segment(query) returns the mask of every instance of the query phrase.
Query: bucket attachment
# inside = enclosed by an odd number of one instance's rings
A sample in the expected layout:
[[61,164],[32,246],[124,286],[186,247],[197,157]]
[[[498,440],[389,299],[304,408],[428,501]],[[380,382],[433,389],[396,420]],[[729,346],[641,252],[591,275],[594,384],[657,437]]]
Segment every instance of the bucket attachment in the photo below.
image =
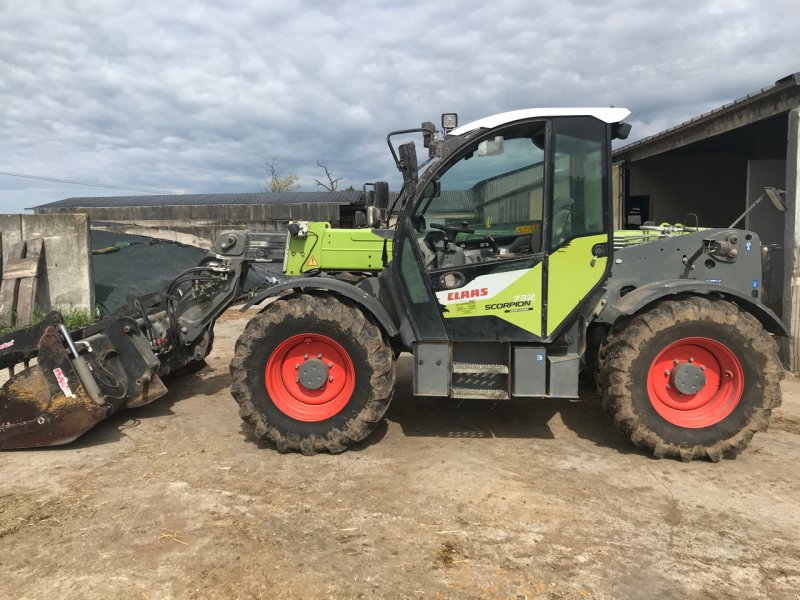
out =
[[[41,323],[0,338],[0,368],[9,368],[12,377],[0,388],[0,449],[23,448],[64,444],[75,439],[118,409],[144,405],[163,395],[167,391],[157,374],[159,363],[133,319],[124,317],[112,321],[98,333],[75,343],[63,326],[60,314],[52,312]],[[21,362],[24,369],[13,375],[14,368]]]

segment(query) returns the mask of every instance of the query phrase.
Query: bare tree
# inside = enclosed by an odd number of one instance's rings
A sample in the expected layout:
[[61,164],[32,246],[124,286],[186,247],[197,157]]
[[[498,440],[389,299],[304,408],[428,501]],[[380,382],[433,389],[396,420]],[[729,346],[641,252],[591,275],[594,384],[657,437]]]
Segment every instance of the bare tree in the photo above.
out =
[[266,190],[274,193],[290,191],[295,191],[300,188],[299,177],[296,173],[291,172],[283,176],[280,173],[278,166],[278,160],[275,158],[265,160],[265,166],[268,176],[265,186]]
[[314,180],[317,186],[322,187],[328,191],[336,191],[338,186],[338,182],[343,178],[339,177],[335,177],[335,175],[326,165],[322,164],[317,159],[317,165],[324,170],[324,173],[329,183],[326,183],[317,179]]

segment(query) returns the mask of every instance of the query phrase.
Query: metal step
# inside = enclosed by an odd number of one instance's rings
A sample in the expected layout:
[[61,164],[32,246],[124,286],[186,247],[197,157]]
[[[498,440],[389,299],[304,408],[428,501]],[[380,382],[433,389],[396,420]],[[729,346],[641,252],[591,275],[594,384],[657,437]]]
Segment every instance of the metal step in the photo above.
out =
[[498,389],[486,389],[464,388],[453,387],[451,390],[451,398],[468,399],[489,399],[500,400],[509,399],[509,396],[506,390]]
[[509,374],[509,369],[507,365],[497,364],[482,364],[458,362],[452,362],[452,373],[492,374]]

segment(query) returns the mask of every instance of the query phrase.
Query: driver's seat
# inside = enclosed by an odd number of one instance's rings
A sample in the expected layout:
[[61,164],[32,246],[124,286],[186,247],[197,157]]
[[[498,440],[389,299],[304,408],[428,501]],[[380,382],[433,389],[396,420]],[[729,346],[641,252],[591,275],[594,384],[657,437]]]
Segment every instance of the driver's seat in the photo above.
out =
[[552,229],[553,233],[552,238],[555,246],[564,241],[572,232],[572,211],[574,204],[574,200],[569,197],[559,197],[554,200],[553,221]]

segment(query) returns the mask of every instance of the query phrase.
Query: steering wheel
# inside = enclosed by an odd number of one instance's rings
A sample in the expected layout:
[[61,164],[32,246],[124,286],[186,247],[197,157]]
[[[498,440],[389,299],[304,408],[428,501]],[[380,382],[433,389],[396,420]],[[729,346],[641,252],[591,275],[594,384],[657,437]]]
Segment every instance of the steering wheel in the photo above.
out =
[[447,242],[453,243],[457,234],[459,233],[472,234],[476,232],[473,228],[466,227],[466,225],[459,227],[442,224],[432,223],[428,227],[445,232]]

